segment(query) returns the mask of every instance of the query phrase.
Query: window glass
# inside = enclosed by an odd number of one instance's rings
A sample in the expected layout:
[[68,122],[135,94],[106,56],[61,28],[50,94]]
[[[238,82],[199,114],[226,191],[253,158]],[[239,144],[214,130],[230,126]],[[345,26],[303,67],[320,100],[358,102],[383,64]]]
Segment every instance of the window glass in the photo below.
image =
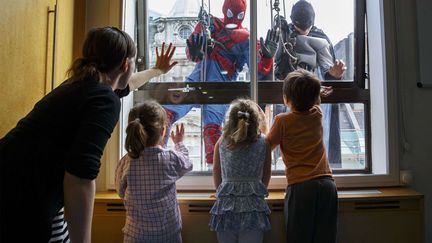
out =
[[342,163],[340,167],[333,166],[334,168],[351,169],[365,169],[367,165],[366,162],[365,122],[364,104],[346,104],[339,104],[340,120],[341,147]]
[[[140,103],[142,100],[152,98],[160,102],[168,112],[171,123],[180,122],[185,124],[186,137],[185,142],[194,165],[194,173],[211,173],[212,147],[220,134],[229,104],[234,98],[250,96],[251,87],[250,60],[257,60],[257,79],[263,82],[257,83],[258,95],[257,102],[266,110],[270,126],[275,115],[287,111],[282,104],[282,79],[290,72],[290,68],[306,68],[315,72],[323,81],[354,82],[354,8],[355,0],[317,0],[309,1],[315,14],[309,35],[297,33],[290,17],[298,13],[292,13],[293,5],[298,2],[293,0],[279,1],[257,1],[257,36],[250,36],[250,1],[248,1],[244,16],[238,9],[223,12],[224,0],[204,1],[204,6],[200,5],[202,1],[182,0],[148,0],[146,12],[148,27],[137,27],[147,31],[148,49],[148,67],[153,67],[156,60],[156,47],[160,49],[163,42],[172,43],[176,46],[175,60],[179,62],[171,72],[153,79],[149,84],[134,93],[134,104]],[[369,167],[367,159],[367,109],[364,103],[367,98],[357,99],[352,95],[354,91],[348,92],[337,90],[336,98],[330,103],[322,105],[324,113],[323,123],[327,152],[333,170],[365,170]],[[266,37],[270,28],[279,28],[282,41],[277,50],[273,50],[274,58],[263,58],[263,47],[272,52]],[[344,61],[346,70],[337,78],[328,74],[336,59]],[[276,174],[283,173],[284,167],[279,150],[273,152],[273,170]],[[250,38],[257,38],[257,56],[253,58],[249,57]],[[186,41],[201,43],[193,35],[204,36],[201,52],[188,45]],[[225,21],[230,16],[238,21]],[[167,146],[172,148],[173,144],[169,140]],[[280,63],[292,59],[289,63]],[[309,20],[304,15],[302,20]]]
[[[366,157],[365,134],[365,124],[364,105],[356,103],[340,103],[338,104],[322,104],[321,108],[323,112],[323,138],[331,168],[336,172],[338,170],[363,170],[367,168]],[[281,157],[279,147],[273,153],[273,171],[283,171],[285,167]],[[267,116],[272,117],[283,112],[290,112],[284,105],[268,105],[266,109]],[[334,122],[332,123],[331,119],[337,119],[338,123]],[[339,127],[333,125],[339,123]],[[336,115],[333,113],[337,111]]]
[[[156,47],[161,48],[163,42],[172,43],[177,47],[175,58],[180,62],[170,73],[161,76],[152,81],[208,81],[212,82],[223,81],[249,81],[249,75],[249,14],[249,1],[246,1],[245,9],[231,9],[236,15],[226,19],[227,11],[223,14],[223,6],[224,0],[218,0],[204,1],[204,6],[200,5],[201,1],[183,0],[147,0],[149,26],[148,33],[149,47],[151,52],[149,58],[149,66],[153,65],[156,59]],[[187,45],[186,41],[189,37],[191,47]],[[198,51],[201,51],[200,57],[196,59]],[[240,12],[247,12],[243,17]],[[209,66],[205,70],[202,66]],[[193,35],[202,39],[193,38]],[[198,60],[203,60],[202,64]]]
[[[307,1],[287,0],[285,1],[257,1],[257,8],[260,12],[257,16],[258,36],[266,36],[270,27],[279,29],[281,42],[275,55],[274,80],[282,80],[292,71],[298,68],[302,68],[314,72],[323,81],[331,81],[336,89],[340,83],[354,82],[354,23],[355,17],[354,0],[336,0],[332,1],[318,0]],[[335,170],[366,170],[368,166],[366,162],[365,117],[363,104],[356,104],[342,103],[341,100],[361,101],[353,97],[353,92],[338,90],[333,104],[322,104],[324,115],[323,121],[324,133],[324,139],[331,167]],[[258,91],[258,103],[265,103],[272,111],[271,118],[287,109],[282,105],[276,105],[282,98],[282,83],[261,82]],[[279,170],[285,169],[278,148],[273,154],[274,169]],[[340,69],[333,71],[331,67],[336,65],[339,59],[346,65],[339,65]]]
[[[354,9],[355,0],[318,0],[304,1],[308,4],[298,4],[298,0],[283,0],[281,1],[273,0],[271,1],[257,1],[257,8],[259,12],[257,16],[257,22],[258,36],[265,37],[270,26],[277,27],[281,30],[281,34],[280,38],[284,44],[280,45],[276,57],[275,75],[277,79],[283,79],[290,70],[300,67],[310,70],[315,70],[322,80],[353,81],[354,75],[354,18],[355,14]],[[341,60],[346,64],[346,69],[341,77],[334,77],[326,74],[329,68],[336,59]]]

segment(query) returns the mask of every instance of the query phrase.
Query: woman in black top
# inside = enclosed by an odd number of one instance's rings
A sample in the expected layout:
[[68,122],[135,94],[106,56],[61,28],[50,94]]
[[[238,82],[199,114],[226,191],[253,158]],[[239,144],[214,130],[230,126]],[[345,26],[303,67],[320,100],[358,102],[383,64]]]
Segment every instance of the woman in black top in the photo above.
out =
[[64,206],[72,242],[90,242],[90,235],[95,189],[95,179],[99,172],[101,154],[119,118],[120,106],[120,98],[127,95],[131,89],[137,88],[153,77],[169,71],[176,63],[171,61],[175,48],[170,45],[164,53],[164,46],[159,56],[158,49],[156,66],[152,69],[134,74],[136,49],[133,41],[128,34],[114,27],[94,28],[87,35],[82,52],[82,57],[74,62],[68,73],[70,78],[39,101],[30,113],[18,122],[17,126],[0,139],[0,242],[48,242],[51,234],[51,223],[55,215]]

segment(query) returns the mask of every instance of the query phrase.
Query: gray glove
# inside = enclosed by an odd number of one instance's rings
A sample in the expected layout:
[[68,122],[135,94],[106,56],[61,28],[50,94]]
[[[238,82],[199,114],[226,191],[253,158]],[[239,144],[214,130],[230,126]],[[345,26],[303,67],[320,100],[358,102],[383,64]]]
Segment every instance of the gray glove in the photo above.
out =
[[267,33],[265,43],[262,37],[260,37],[260,46],[263,57],[268,58],[272,58],[275,54],[277,50],[279,41],[279,30],[277,29],[269,29]]

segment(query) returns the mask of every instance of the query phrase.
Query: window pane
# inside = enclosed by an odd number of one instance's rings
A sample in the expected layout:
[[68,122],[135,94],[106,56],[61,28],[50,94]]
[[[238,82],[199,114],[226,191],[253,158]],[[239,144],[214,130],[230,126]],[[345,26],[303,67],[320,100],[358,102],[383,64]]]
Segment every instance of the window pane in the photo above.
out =
[[[338,104],[322,104],[321,106],[323,113],[323,136],[331,168],[335,171],[340,170],[365,170],[367,166],[366,162],[365,121],[364,105],[356,103],[352,104],[346,103]],[[273,153],[273,172],[282,172],[285,168],[278,147]],[[282,112],[288,111],[283,105],[267,105],[267,112],[269,117],[273,117]]]
[[[366,160],[365,118],[364,105],[362,104],[339,104],[340,119],[340,131],[342,163],[340,168],[345,169],[365,169],[367,165]],[[334,166],[335,169],[339,167]]]
[[[322,80],[334,80],[335,78],[327,74],[329,69],[334,63],[334,59],[339,59],[346,63],[346,68],[341,81],[353,81],[354,75],[354,18],[355,14],[354,4],[355,0],[318,0],[308,1],[312,5],[297,5],[298,0],[285,0],[287,1],[257,1],[259,13],[258,16],[258,36],[262,36],[265,38],[267,31],[271,26],[276,26],[282,30],[280,36],[283,41],[284,45],[280,44],[277,52],[275,56],[275,77],[282,80],[291,70],[301,67],[310,70],[315,70]],[[311,26],[310,31],[302,32],[301,28],[306,29]],[[273,7],[279,2],[278,11]],[[313,18],[312,12],[308,12],[308,10],[314,11],[315,17]],[[293,7],[295,3],[297,7]]]
[[[206,164],[202,159],[204,155],[202,148],[202,124],[201,120],[202,116],[202,107],[197,107],[191,109],[185,116],[177,121],[178,124],[183,123],[185,127],[185,136],[184,143],[187,148],[189,152],[189,157],[193,164],[193,171],[206,171],[212,168]],[[174,150],[174,145],[170,138],[168,142],[167,147]]]
[[[179,0],[148,0],[148,20],[149,26],[141,28],[148,31],[149,48],[151,52],[149,58],[149,67],[153,66],[156,59],[156,47],[161,48],[163,42],[172,43],[177,47],[175,57],[179,64],[170,72],[151,81],[168,81],[246,81],[250,80],[249,69],[249,18],[248,9],[244,10],[231,9],[230,13],[235,15],[229,21],[224,19],[224,14],[222,10],[224,0],[216,0],[206,1],[204,6],[200,5],[201,1]],[[187,38],[190,42],[190,46],[187,45]]]
[[[352,104],[348,103],[342,103],[338,104],[322,104],[323,116],[323,126],[324,140],[331,168],[337,173],[338,170],[357,170],[364,171],[367,167],[366,152],[365,125],[365,120],[364,105],[357,103]],[[206,149],[204,136],[212,136],[211,131],[204,129],[203,112],[207,109],[212,108],[208,105],[196,105],[188,107],[190,111],[176,122],[185,124],[185,138],[184,142],[189,150],[190,157],[193,162],[195,172],[211,172],[212,166],[206,159]],[[280,155],[279,149],[275,149],[272,156],[272,170],[273,174],[283,174],[285,167]],[[282,105],[267,105],[265,111],[270,121],[270,127],[272,118],[282,112],[286,112],[286,108]],[[216,107],[229,109],[228,105],[216,105]],[[172,142],[168,141],[168,148],[174,148]],[[333,114],[337,111],[337,115]],[[181,105],[178,108],[185,106]],[[223,123],[220,128],[222,129]]]

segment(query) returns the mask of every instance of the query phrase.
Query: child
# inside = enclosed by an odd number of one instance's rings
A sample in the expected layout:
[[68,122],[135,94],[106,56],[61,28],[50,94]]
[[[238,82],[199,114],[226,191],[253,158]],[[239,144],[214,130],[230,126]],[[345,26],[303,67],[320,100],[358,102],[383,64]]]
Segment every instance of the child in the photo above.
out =
[[152,242],[156,243],[167,242],[181,242],[181,219],[179,207],[176,197],[176,181],[186,173],[192,170],[192,164],[188,157],[188,151],[183,144],[184,130],[183,125],[176,127],[176,133],[171,132],[171,138],[175,144],[175,151],[166,149],[161,146],[166,128],[167,117],[164,108],[155,101],[147,101],[142,104],[133,108],[130,112],[128,117],[129,123],[126,129],[126,149],[129,153],[120,160],[116,170],[116,188],[119,195],[124,201],[127,213],[125,226],[123,230],[124,234],[124,242]]
[[[279,114],[275,119],[267,138],[272,149],[280,145],[283,160],[286,166],[286,175],[288,183],[285,199],[285,216],[287,231],[287,242],[313,242],[332,243],[336,242],[338,197],[336,186],[334,182],[323,142],[322,113],[320,107],[320,82],[316,76],[306,70],[298,70],[290,73],[284,81],[283,90],[284,103],[290,108],[291,112]],[[332,92],[327,88],[323,88],[322,94],[327,95]]]
[[263,242],[263,232],[270,229],[269,215],[270,210],[264,198],[268,195],[267,189],[271,174],[271,150],[260,130],[262,119],[260,115],[259,106],[251,100],[239,99],[232,103],[228,119],[224,128],[222,136],[215,145],[213,175],[216,188],[216,201],[211,210],[211,217],[210,226],[211,230],[216,231],[219,242]]

